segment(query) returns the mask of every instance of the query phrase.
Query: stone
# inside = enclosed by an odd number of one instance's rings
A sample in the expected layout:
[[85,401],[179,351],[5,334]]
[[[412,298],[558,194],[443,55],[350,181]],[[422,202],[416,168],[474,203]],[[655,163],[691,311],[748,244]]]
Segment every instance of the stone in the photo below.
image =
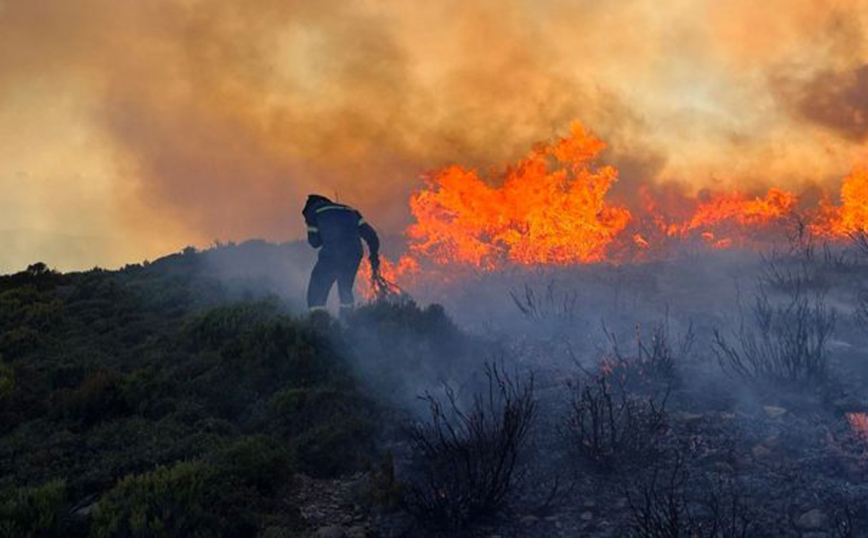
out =
[[785,408],[774,406],[763,406],[764,411],[769,418],[776,419],[781,417],[787,413],[787,411]]
[[594,517],[593,513],[589,511],[585,511],[580,516],[583,521],[591,521]]
[[753,447],[751,451],[754,458],[758,460],[766,458],[772,454],[770,449],[761,444]]
[[796,524],[800,529],[821,529],[827,526],[829,518],[821,509],[815,508],[804,513],[797,519]]
[[317,530],[316,534],[316,538],[346,538],[346,533],[342,527],[332,525],[334,526],[329,526],[323,527]]
[[536,524],[538,522],[539,518],[535,516],[531,515],[528,515],[521,518],[520,522],[524,525],[528,526]]
[[351,527],[346,530],[345,537],[348,538],[367,538],[368,532],[365,527],[360,525],[356,525]]

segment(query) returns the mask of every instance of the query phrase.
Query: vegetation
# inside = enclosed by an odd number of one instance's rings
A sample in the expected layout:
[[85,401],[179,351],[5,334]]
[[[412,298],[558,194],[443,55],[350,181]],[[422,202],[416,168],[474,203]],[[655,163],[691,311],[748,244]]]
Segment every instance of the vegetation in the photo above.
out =
[[274,298],[238,300],[216,280],[203,277],[201,256],[190,250],[150,264],[131,266],[116,272],[99,270],[61,275],[38,263],[20,273],[0,278],[0,536],[153,536],[157,535],[248,536],[268,527],[299,528],[297,509],[279,504],[295,472],[327,477],[354,471],[376,459],[374,441],[381,407],[359,388],[349,358],[352,351],[333,320],[289,317],[286,305]]
[[410,511],[431,525],[455,530],[462,528],[475,518],[492,514],[503,506],[515,486],[518,462],[527,446],[530,430],[537,416],[533,379],[514,379],[494,366],[487,367],[487,389],[474,395],[469,406],[462,405],[454,391],[446,387],[446,404],[431,395],[426,396],[431,418],[429,422],[416,424],[409,433],[416,462],[416,474],[407,487],[406,500]]

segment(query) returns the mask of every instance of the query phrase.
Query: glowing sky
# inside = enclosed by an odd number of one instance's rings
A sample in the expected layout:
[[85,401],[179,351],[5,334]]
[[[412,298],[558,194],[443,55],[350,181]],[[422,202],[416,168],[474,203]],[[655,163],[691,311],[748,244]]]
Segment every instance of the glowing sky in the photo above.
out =
[[302,236],[299,210],[307,191],[335,194],[358,207],[382,230],[398,232],[408,223],[407,199],[424,172],[453,162],[485,168],[517,159],[535,142],[566,131],[577,118],[610,144],[605,158],[621,170],[621,180],[613,194],[628,198],[636,183],[677,184],[686,189],[781,186],[801,191],[812,186],[832,186],[868,153],[868,0],[835,1],[803,0],[523,0],[418,2],[403,0],[150,0],[0,0],[0,272],[15,270],[40,259],[60,269],[112,266],[158,256],[185,246],[256,237],[285,240]]

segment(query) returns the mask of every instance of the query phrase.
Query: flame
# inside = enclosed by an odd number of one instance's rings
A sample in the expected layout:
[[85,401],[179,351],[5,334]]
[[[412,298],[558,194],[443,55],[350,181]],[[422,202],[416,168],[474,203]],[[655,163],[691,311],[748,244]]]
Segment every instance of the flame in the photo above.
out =
[[749,199],[739,193],[718,195],[708,202],[700,205],[690,220],[681,229],[682,234],[698,229],[717,225],[723,222],[730,221],[743,226],[763,226],[790,215],[796,202],[796,197],[791,193],[775,188],[771,188],[764,198],[758,197]]
[[846,413],[846,417],[854,434],[867,444],[868,442],[868,414],[861,412],[854,412],[850,413]]
[[[400,282],[404,285],[412,285],[416,278],[420,272],[420,267],[418,261],[414,258],[406,255],[399,258],[397,262],[392,262],[385,256],[381,255],[380,273],[386,282],[395,283]],[[366,300],[372,300],[376,298],[376,292],[372,284],[372,270],[369,261],[365,260],[360,266],[357,279],[356,290],[360,297]]]
[[846,237],[855,232],[868,232],[868,166],[856,167],[847,178],[843,181],[840,194],[841,206],[833,206],[825,204],[821,208],[816,222],[810,226],[811,231],[816,234],[828,238],[839,238]]
[[501,186],[491,186],[481,179],[476,171],[453,165],[429,176],[427,189],[412,196],[409,204],[416,223],[408,229],[412,250],[439,263],[458,262],[482,269],[493,269],[507,262],[522,264],[564,264],[597,262],[605,259],[607,247],[620,232],[625,229],[631,218],[629,210],[606,203],[605,196],[617,178],[617,171],[611,166],[595,167],[592,162],[605,147],[605,143],[585,131],[581,123],[574,122],[570,136],[536,148],[525,158],[509,168],[497,179]]
[[[771,188],[759,196],[742,192],[722,192],[696,198],[676,191],[640,186],[637,192],[642,205],[632,213],[607,198],[618,177],[616,168],[596,162],[606,144],[574,121],[569,136],[537,145],[522,159],[490,177],[481,177],[476,170],[454,165],[428,173],[425,187],[411,196],[409,203],[415,222],[407,230],[410,251],[394,263],[384,259],[382,271],[387,280],[408,288],[420,283],[422,278],[443,282],[456,278],[465,271],[492,271],[512,265],[563,265],[605,262],[639,262],[666,256],[672,247],[688,240],[711,249],[762,248],[781,236],[769,232],[785,231],[797,215],[798,196],[781,188]],[[798,214],[811,234],[835,240],[844,238],[855,231],[868,231],[868,167],[854,169],[841,185],[841,206],[826,204]],[[361,294],[371,299],[370,268],[366,264],[362,270]],[[861,422],[868,433],[868,420],[862,415]]]

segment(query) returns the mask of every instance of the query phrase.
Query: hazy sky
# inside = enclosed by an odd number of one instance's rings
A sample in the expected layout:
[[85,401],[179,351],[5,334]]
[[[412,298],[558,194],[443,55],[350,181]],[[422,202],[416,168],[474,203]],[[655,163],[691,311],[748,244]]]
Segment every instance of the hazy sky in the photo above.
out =
[[0,272],[19,269],[38,259],[62,269],[111,266],[155,257],[185,246],[256,237],[284,240],[302,236],[300,209],[306,192],[317,191],[356,205],[382,230],[398,232],[408,223],[407,198],[425,172],[452,162],[486,168],[520,158],[534,142],[565,133],[577,118],[610,144],[605,159],[622,170],[615,196],[629,197],[636,183],[676,184],[686,189],[751,189],[775,184],[800,191],[813,185],[832,188],[852,166],[868,156],[868,0],[579,0],[415,1],[401,0],[136,0],[0,0]]

